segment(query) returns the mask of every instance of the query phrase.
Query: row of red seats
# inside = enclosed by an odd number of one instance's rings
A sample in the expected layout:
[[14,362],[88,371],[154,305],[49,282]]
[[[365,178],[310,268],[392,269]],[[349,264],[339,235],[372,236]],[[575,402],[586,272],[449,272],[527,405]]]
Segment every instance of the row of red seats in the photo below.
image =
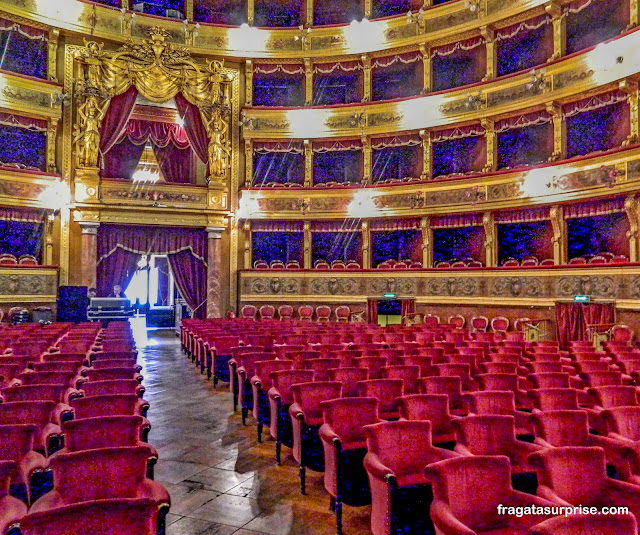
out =
[[[97,324],[83,324],[62,329],[58,326],[57,336],[43,336],[43,329],[33,329],[31,339],[20,338],[21,343],[5,349],[0,370],[4,370],[0,409],[0,492],[6,505],[0,524],[2,535],[18,528],[24,535],[124,533],[156,534],[164,532],[165,517],[171,502],[166,489],[152,480],[157,452],[145,442],[150,426],[145,416],[148,405],[142,398],[140,367],[136,363],[137,354],[128,324],[113,324],[103,331]],[[84,518],[79,525],[69,527],[80,518]],[[137,518],[128,517],[134,509]]]
[[[597,438],[593,440],[590,444],[588,439],[592,436],[587,427],[587,418],[588,412],[579,412],[583,407],[578,405],[578,401],[579,393],[586,393],[586,391],[581,391],[569,388],[569,382],[572,377],[583,380],[587,378],[587,382],[592,383],[591,374],[588,374],[583,377],[577,377],[577,375],[570,375],[562,372],[563,366],[566,368],[578,367],[585,363],[592,363],[596,360],[578,344],[569,352],[559,353],[556,346],[550,345],[546,347],[542,345],[538,348],[529,346],[525,352],[525,343],[518,347],[514,351],[512,347],[503,348],[503,353],[497,352],[491,354],[491,356],[499,355],[494,363],[491,359],[481,362],[477,362],[478,367],[483,367],[480,371],[489,372],[493,371],[510,372],[517,372],[515,373],[489,373],[479,374],[484,377],[470,377],[470,379],[476,379],[482,388],[487,388],[487,390],[482,390],[479,392],[470,391],[465,394],[462,388],[462,377],[458,376],[447,376],[449,375],[430,377],[427,373],[425,377],[420,377],[427,367],[435,368],[447,373],[452,372],[451,368],[447,369],[446,366],[457,366],[459,363],[434,364],[433,359],[443,358],[444,353],[444,349],[454,350],[457,351],[464,348],[457,347],[453,343],[451,347],[439,348],[421,348],[422,351],[437,350],[429,356],[425,356],[417,355],[413,356],[407,355],[389,354],[385,359],[392,356],[398,359],[410,359],[412,358],[423,359],[422,361],[418,360],[415,364],[423,364],[423,366],[416,365],[394,366],[389,366],[382,370],[374,365],[375,360],[368,363],[373,365],[371,369],[364,366],[349,366],[342,368],[326,368],[326,366],[338,366],[341,364],[349,364],[349,359],[351,359],[350,364],[354,364],[354,361],[358,361],[357,364],[364,364],[366,358],[363,358],[361,353],[357,350],[343,350],[341,354],[335,348],[329,348],[325,345],[314,346],[307,346],[307,349],[319,349],[312,354],[302,354],[307,352],[302,351],[298,348],[298,354],[291,355],[292,360],[288,361],[284,358],[279,357],[274,358],[268,353],[260,353],[256,354],[255,351],[262,348],[249,347],[237,348],[235,351],[237,360],[236,365],[238,366],[236,370],[237,376],[236,384],[239,385],[238,391],[239,401],[242,403],[246,401],[246,395],[240,395],[247,383],[247,376],[251,380],[249,382],[252,389],[252,406],[254,413],[258,420],[259,427],[265,423],[260,420],[268,415],[274,423],[269,422],[270,429],[276,440],[277,455],[279,458],[279,448],[284,441],[286,443],[287,437],[293,433],[292,439],[288,445],[292,445],[294,457],[300,462],[302,481],[304,484],[304,472],[308,464],[310,468],[318,461],[317,440],[315,455],[312,447],[307,451],[302,448],[303,440],[299,440],[296,446],[295,435],[308,438],[310,429],[319,426],[324,422],[326,426],[331,419],[325,414],[323,420],[322,409],[322,402],[341,395],[345,396],[345,387],[353,386],[355,381],[355,390],[350,391],[349,395],[372,396],[365,399],[366,403],[370,406],[372,402],[380,405],[381,409],[384,403],[389,400],[388,392],[384,392],[383,385],[394,387],[391,390],[402,394],[407,382],[407,378],[405,375],[402,379],[366,380],[372,370],[375,374],[379,372],[386,375],[390,375],[394,368],[398,371],[403,371],[403,376],[406,372],[410,372],[409,384],[414,381],[425,385],[424,391],[428,391],[426,385],[432,382],[436,387],[437,392],[440,385],[437,383],[448,384],[453,384],[457,385],[457,391],[459,394],[459,398],[463,399],[468,408],[462,410],[462,414],[469,414],[469,408],[473,411],[482,412],[482,409],[495,412],[501,407],[506,414],[498,414],[499,418],[506,416],[506,420],[496,420],[503,422],[502,428],[509,429],[510,425],[514,428],[513,433],[506,432],[502,435],[505,437],[513,435],[515,441],[515,431],[516,419],[513,414],[520,414],[520,420],[524,419],[526,424],[527,417],[527,413],[516,409],[516,390],[518,390],[518,382],[517,367],[523,368],[531,372],[527,378],[535,382],[533,385],[537,387],[532,393],[532,403],[539,403],[546,400],[545,394],[549,389],[552,393],[552,399],[558,398],[558,393],[562,393],[565,396],[559,398],[565,401],[573,396],[574,402],[569,408],[574,410],[568,414],[578,414],[584,416],[584,429],[577,423],[572,424],[572,429],[579,429],[577,434],[588,440],[585,441],[587,446],[592,446],[594,442],[598,442]],[[432,423],[438,419],[438,415],[450,415],[449,410],[453,400],[451,399],[453,392],[449,392],[448,395],[437,393],[422,394],[405,396],[400,398],[400,401],[394,400],[397,407],[405,405],[405,410],[408,411],[410,406],[419,411],[420,404],[430,400],[437,408],[433,407],[429,415],[423,413],[419,415],[420,420],[427,416]],[[336,489],[341,485],[340,480],[335,478],[335,474],[339,473],[337,469],[332,472],[327,470],[325,473],[325,485],[331,494],[334,489],[332,496],[332,503],[337,514],[338,519],[340,518],[339,513],[341,509],[341,503],[340,496]],[[617,346],[612,343],[608,349],[608,353],[595,354],[599,362],[601,358],[608,366],[615,360],[612,356],[622,356],[632,357],[635,355],[632,347],[628,346]],[[353,415],[354,409],[358,402],[358,398],[349,398],[345,400],[337,400],[336,403],[343,404],[347,421],[341,428],[348,434],[353,434],[358,425],[349,420],[348,415]],[[328,459],[339,459],[343,448],[339,438],[336,443],[336,436],[329,433],[333,440],[324,442],[325,450],[325,462]],[[389,442],[389,448],[383,448],[385,454],[394,456],[398,449],[398,444],[404,444],[404,442],[421,444],[418,442],[410,440],[403,442],[402,437],[408,437],[403,428],[402,432]],[[378,516],[378,523],[376,529],[375,513],[373,513],[372,524],[375,533],[390,533],[381,529],[388,524],[389,516],[386,509],[383,507],[377,509],[383,513]],[[630,399],[632,399],[634,405],[637,405],[637,398],[634,385],[630,387],[624,386],[614,386],[612,387],[603,387],[606,389],[623,389],[626,400],[622,403],[631,403]],[[503,391],[495,392],[489,389],[493,386],[490,379],[501,380],[508,378],[511,386],[511,391]],[[601,379],[606,383],[610,380],[617,383],[622,381],[622,375],[619,371],[609,377],[598,377],[599,371],[594,371],[595,384],[598,384]],[[452,429],[456,427],[453,423],[454,418],[464,421],[473,422],[469,424],[462,424],[461,430],[466,426],[470,426],[471,432],[477,427],[478,419],[475,420],[476,424],[473,424],[474,420],[468,416],[461,418],[457,418],[451,415],[449,423]],[[492,424],[484,427],[485,439],[484,443],[490,445],[495,444],[493,434],[493,430],[497,426]],[[543,369],[547,364],[559,365],[560,367],[557,372],[545,372],[535,373],[537,365]],[[554,384],[556,388],[546,389],[539,387],[545,385],[545,382],[550,380],[561,380],[561,384],[567,387],[567,388],[559,388]],[[402,470],[407,469],[407,451],[402,450],[398,457],[401,462],[397,469]],[[397,414],[388,413],[385,415],[383,411],[376,410],[376,420],[378,417],[378,412],[380,412],[380,416],[395,417],[401,416],[405,417],[409,415],[408,412],[401,414]],[[343,382],[335,381],[326,382],[326,379],[332,379],[345,378],[349,373],[360,374],[357,378],[352,377]],[[393,475],[388,471],[383,479],[385,480],[379,484],[384,484],[386,491],[389,491],[389,482],[394,480],[388,476]],[[461,362],[462,370],[468,373],[462,375],[469,375],[469,371],[471,367],[471,362]],[[287,346],[272,348],[284,357],[286,353]],[[502,362],[503,357],[507,357],[511,360],[512,355],[522,360],[515,362]],[[474,448],[483,443],[482,440],[476,440],[475,438],[466,446],[473,445]],[[589,394],[594,397],[599,391],[599,386],[590,390]],[[483,356],[488,347],[479,347],[475,348],[465,348],[468,349],[479,349]],[[371,473],[369,473],[369,479],[371,483],[372,492],[375,485]],[[269,405],[268,410],[265,410],[264,401],[265,397],[268,397]],[[452,438],[451,432],[448,437],[439,434],[437,439]],[[316,388],[320,393],[316,396],[309,392]],[[361,446],[365,439],[363,435],[357,441]],[[279,429],[287,427],[287,421],[292,431],[288,432],[284,429]],[[296,365],[302,364],[302,369],[291,369]],[[548,438],[543,435],[541,431],[537,431],[539,435],[544,436],[539,440],[544,440]],[[612,396],[607,397],[606,390],[601,395],[607,400]],[[369,448],[371,453],[371,447],[369,437],[366,437]],[[303,422],[309,423],[309,428],[303,428]],[[533,424],[530,423],[529,428],[524,430],[531,432]],[[352,489],[354,484],[352,480],[347,486]],[[566,433],[562,432],[558,436],[566,438]],[[251,368],[253,366],[255,375],[251,377]],[[308,404],[313,405],[314,398],[318,402],[315,407]],[[375,504],[381,502],[374,500],[374,512],[376,509]],[[464,438],[458,437],[458,442],[463,442]],[[398,491],[397,478],[395,478],[396,487],[395,490]],[[597,409],[592,407],[591,411],[597,413]],[[270,377],[264,380],[265,373]],[[397,515],[391,515],[391,518],[398,518]],[[317,358],[322,354],[326,358]],[[446,358],[448,358],[455,355],[449,354]],[[565,428],[564,422],[560,422],[564,424],[559,427]],[[526,368],[526,364],[529,364],[531,368]],[[545,377],[545,373],[553,375]],[[249,406],[245,407],[243,405],[243,409],[249,409]],[[614,415],[616,411],[608,411]],[[421,473],[423,466],[417,471]],[[598,397],[597,402],[603,402]],[[540,410],[536,406],[533,410]],[[452,437],[456,437],[455,430]],[[505,470],[503,466],[502,471],[504,475]],[[363,493],[356,493],[361,497]],[[271,382],[271,387],[269,390],[269,382]],[[423,453],[425,448],[420,448]],[[507,466],[509,466],[509,460],[507,460]],[[562,529],[566,529],[564,523]],[[512,533],[510,530],[504,533]],[[541,357],[538,362],[537,356]],[[572,435],[571,439],[577,438]],[[290,403],[283,403],[283,400]],[[335,358],[339,354],[340,358]],[[374,359],[381,357],[371,357]],[[258,360],[266,358],[268,360]],[[637,420],[637,410],[635,419]],[[545,533],[545,531],[540,531],[540,533]],[[268,391],[266,394],[265,386]],[[328,401],[326,404],[333,403]],[[499,348],[490,348],[494,350]],[[555,357],[551,359],[550,355]],[[513,425],[510,423],[513,419]],[[332,447],[337,450],[333,451]],[[317,382],[309,382],[315,380]],[[622,392],[618,394],[622,396]],[[509,423],[505,422],[509,419]],[[334,452],[330,455],[330,451]],[[355,488],[359,488],[356,484]],[[513,379],[517,380],[514,383]],[[337,444],[341,445],[338,448]],[[307,391],[305,396],[305,389]],[[339,417],[337,421],[341,420]],[[491,423],[491,421],[484,423]],[[615,428],[619,431],[621,429]],[[488,452],[492,454],[495,452]],[[295,349],[291,347],[289,349]],[[557,445],[562,446],[562,444]]]

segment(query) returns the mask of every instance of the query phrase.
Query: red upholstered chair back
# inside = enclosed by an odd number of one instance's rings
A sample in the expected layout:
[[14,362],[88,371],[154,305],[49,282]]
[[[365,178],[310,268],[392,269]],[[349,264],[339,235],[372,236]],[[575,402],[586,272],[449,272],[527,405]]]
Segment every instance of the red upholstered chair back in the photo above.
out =
[[584,379],[586,384],[591,387],[596,387],[614,385],[622,385],[622,374],[618,371],[597,371],[588,373],[580,374],[580,377]]
[[262,305],[259,310],[259,314],[261,319],[272,319],[275,315],[276,310],[274,306],[270,305]]
[[238,370],[243,369],[245,378],[249,381],[255,374],[256,366],[256,362],[275,360],[275,354],[263,352],[261,353],[249,353],[238,356],[236,360]]
[[31,424],[22,423],[20,424],[14,424],[0,425],[0,459],[17,462],[26,454],[33,449],[36,435],[38,431],[38,426]]
[[534,408],[542,411],[565,410],[578,410],[577,391],[571,388],[546,388],[542,389],[530,390],[527,396],[532,400]]
[[19,423],[36,425],[40,430],[50,421],[52,413],[56,406],[56,402],[50,401],[20,401],[10,402],[0,403],[0,424],[14,424]]
[[90,381],[102,381],[121,380],[134,379],[137,371],[129,366],[124,368],[113,368],[91,369],[87,370],[87,376]]
[[364,427],[364,435],[366,439],[368,452],[377,455],[382,464],[391,469],[398,477],[421,472],[425,465],[429,463],[432,459],[429,451],[432,447],[431,430],[431,422],[425,421],[414,421],[405,420],[401,421],[378,423]]
[[539,373],[530,375],[529,379],[535,387],[539,389],[554,388],[569,388],[569,376],[567,373],[550,372],[546,373]]
[[345,323],[349,321],[351,311],[350,307],[349,307],[345,305],[341,305],[337,307],[336,307],[335,311],[336,319],[339,322],[345,322]]
[[634,334],[632,330],[629,326],[620,324],[621,325],[615,325],[611,330],[612,340],[618,342],[626,343],[630,343],[633,338]]
[[450,324],[454,326],[455,328],[462,329],[466,323],[466,319],[461,315],[453,315],[455,316],[450,316],[448,320]]
[[434,432],[450,422],[451,418],[448,397],[444,394],[415,394],[413,395],[406,395],[398,399],[399,412],[401,417],[408,420],[426,420],[431,421]]
[[529,457],[530,463],[536,468],[539,484],[549,487],[562,499],[572,504],[579,504],[587,507],[596,500],[606,498],[600,494],[607,480],[605,454],[604,449],[597,447],[555,447],[536,452]]
[[44,511],[28,514],[21,520],[20,527],[23,535],[65,535],[71,533],[75,535],[98,535],[108,533],[118,534],[153,535],[157,532],[157,507],[152,499],[124,499],[104,500],[65,506]]
[[133,369],[137,371],[139,367],[138,366],[135,359],[107,359],[105,360],[95,360],[91,363],[91,367],[97,370],[111,369],[118,368],[126,368]]
[[507,317],[501,316],[496,316],[491,321],[491,327],[493,331],[506,331],[509,327],[510,322]]
[[350,398],[340,398],[322,402],[321,407],[324,420],[340,438],[343,446],[348,443],[361,442],[365,440],[362,428],[368,425],[374,424],[379,422],[378,411],[378,399],[371,397],[352,397]]
[[480,316],[471,318],[471,326],[474,331],[486,331],[489,325],[489,321],[487,317],[483,316]]
[[144,446],[135,447],[113,447],[80,451],[58,454],[50,459],[49,465],[53,472],[56,492],[63,496],[66,503],[75,503],[87,501],[114,498],[135,498],[145,477],[147,466],[147,462],[151,452],[151,448]]
[[129,416],[104,416],[82,419],[76,419],[64,422],[62,428],[65,435],[65,446],[67,451],[72,452],[93,449],[115,447],[134,446],[138,444],[143,420],[141,416],[133,415]]
[[313,370],[307,370],[291,369],[293,370],[288,370],[271,373],[271,379],[273,387],[280,393],[282,404],[289,404],[293,403],[292,385],[306,383],[313,381]]
[[587,414],[585,411],[573,410],[553,410],[535,414],[532,416],[534,424],[535,435],[543,439],[554,447],[571,446],[581,446],[588,442],[589,435]]
[[75,398],[69,402],[74,410],[75,418],[81,419],[105,416],[128,415],[136,415],[138,403],[140,398],[134,394],[112,394],[108,395],[101,395],[90,397]]
[[253,305],[245,305],[241,308],[241,312],[240,314],[242,318],[246,318],[253,319],[256,317],[257,312],[257,308]]
[[357,383],[357,391],[359,396],[364,397],[374,397],[379,401],[378,408],[381,415],[394,412],[397,410],[396,400],[403,395],[404,383],[402,379],[371,379]]
[[636,387],[632,386],[612,385],[593,388],[588,389],[589,396],[594,400],[595,404],[606,409],[611,408],[625,406],[634,406],[638,405]]
[[282,321],[282,319],[291,319],[294,313],[294,308],[290,305],[281,305],[278,309],[278,315]]
[[357,397],[357,383],[369,379],[369,372],[367,368],[353,367],[345,367],[343,368],[336,368],[327,370],[328,380],[342,383],[342,393],[343,397],[348,398]]
[[455,518],[467,526],[499,524],[505,520],[497,515],[497,506],[504,503],[508,495],[512,492],[510,462],[506,456],[473,456],[446,460],[428,466],[425,470],[425,474],[432,485],[434,499],[448,503]]
[[6,382],[12,379],[19,373],[22,368],[17,364],[0,364],[0,377],[3,377]]
[[420,367],[413,365],[395,365],[382,368],[382,378],[395,379],[402,379],[404,386],[404,393],[416,393],[418,388],[417,381],[420,376]]
[[433,358],[426,356],[408,355],[400,358],[401,364],[409,366],[418,366],[420,369],[420,377],[424,377],[432,375],[436,372],[433,369]]
[[545,373],[553,372],[558,373],[562,372],[562,362],[531,362],[526,365],[534,374]]
[[0,500],[9,494],[10,481],[17,468],[17,463],[11,460],[0,460]]
[[637,442],[640,441],[640,406],[622,406],[620,407],[610,408],[603,413],[604,418],[606,419],[609,432],[616,433],[626,438]]
[[341,383],[333,381],[323,381],[321,382],[313,382],[296,384],[291,387],[294,403],[298,404],[304,413],[306,421],[311,421],[322,418],[321,402],[335,399],[341,397],[341,391],[342,387]]
[[432,394],[447,394],[451,400],[451,396],[461,397],[462,393],[461,386],[461,380],[459,377],[443,376],[433,376],[419,379],[419,386],[421,393]]
[[504,455],[510,453],[515,440],[515,417],[505,415],[484,415],[482,416],[470,416],[452,421],[452,424],[456,430],[457,441],[468,449],[475,455]]
[[479,415],[513,415],[515,408],[515,394],[511,391],[490,391],[475,392],[465,395],[469,405],[469,411],[474,414]]
[[314,311],[313,307],[309,305],[303,305],[299,307],[298,308],[298,315],[301,321],[302,320],[310,321],[313,315],[313,311]]
[[587,535],[592,533],[600,535],[637,535],[638,530],[636,520],[634,516],[629,514],[623,514],[600,516],[574,514],[568,517],[555,517],[534,526],[528,531],[529,535]]
[[358,367],[362,367],[369,370],[369,378],[374,379],[381,378],[382,371],[381,371],[383,367],[387,366],[389,360],[385,357],[379,356],[366,356],[362,357],[353,359],[354,365]]
[[329,369],[338,368],[342,362],[337,358],[318,358],[316,359],[311,359],[303,361],[303,368],[312,370],[314,373],[314,381],[329,381],[328,371]]
[[315,308],[316,317],[319,322],[328,322],[330,318],[331,314],[331,308],[326,305],[320,305]]
[[492,391],[509,391],[514,392],[518,390],[518,376],[514,373],[510,374],[506,373],[489,373],[485,374],[480,374],[475,377],[478,382],[481,390]]
[[[485,362],[479,364],[479,367],[482,372],[486,374],[505,374],[510,375],[517,374],[517,364],[512,362]],[[482,388],[480,389],[493,390],[493,388]],[[475,376],[476,380],[478,380],[478,375]]]
[[50,373],[62,373],[70,377],[74,377],[81,363],[74,361],[57,361],[53,362],[37,362],[32,365],[35,372]]
[[285,360],[269,360],[265,361],[259,361],[255,362],[255,376],[259,378],[262,386],[262,390],[267,390],[272,387],[271,375],[272,373],[292,369],[293,362]]
[[138,380],[133,379],[129,379],[125,380],[116,380],[94,381],[90,381],[83,384],[82,387],[85,397],[99,396],[113,394],[128,394],[135,393],[139,386]]
[[17,378],[21,381],[23,385],[62,385],[69,386],[76,372],[59,372],[37,371],[35,372],[25,372],[18,375]]

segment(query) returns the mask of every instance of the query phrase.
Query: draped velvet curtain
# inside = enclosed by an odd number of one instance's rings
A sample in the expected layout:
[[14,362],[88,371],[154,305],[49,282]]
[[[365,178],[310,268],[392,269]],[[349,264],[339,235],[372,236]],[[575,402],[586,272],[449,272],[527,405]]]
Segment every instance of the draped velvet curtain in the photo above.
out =
[[188,102],[182,94],[178,93],[174,98],[178,112],[183,121],[185,131],[191,146],[200,160],[204,163],[208,163],[208,136],[199,110],[197,106]]
[[367,298],[367,304],[368,322],[374,324],[378,324],[378,298]]
[[416,310],[415,305],[415,299],[401,299],[401,315],[403,318],[409,315],[414,314]]
[[555,303],[556,318],[557,338],[561,348],[567,348],[570,341],[587,341],[589,335],[587,325],[610,324],[614,322],[615,318],[615,304],[611,303],[582,303],[571,302],[567,303]]
[[144,150],[144,144],[138,145],[133,143],[126,137],[116,144],[115,144],[105,156],[102,176],[109,178],[122,178],[132,180],[138,164]]
[[98,236],[98,290],[101,295],[107,295],[114,284],[120,284],[125,288],[133,275],[140,255],[167,254],[179,290],[196,317],[203,319],[206,315],[207,242],[206,233],[203,229],[141,227],[114,225],[101,225]]
[[103,160],[105,154],[117,143],[126,127],[134,108],[138,93],[138,89],[132,84],[125,92],[112,98],[100,128],[100,150]]

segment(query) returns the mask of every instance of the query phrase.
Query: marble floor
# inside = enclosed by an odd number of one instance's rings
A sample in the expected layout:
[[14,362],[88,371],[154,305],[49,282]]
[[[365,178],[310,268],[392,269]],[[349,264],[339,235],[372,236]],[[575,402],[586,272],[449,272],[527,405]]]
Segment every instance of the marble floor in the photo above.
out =
[[[155,470],[156,480],[164,484],[172,496],[172,505],[168,520],[168,535],[329,535],[335,533],[335,518],[329,511],[329,497],[323,487],[322,474],[307,472],[307,496],[302,496],[299,491],[297,466],[284,447],[282,466],[275,466],[274,442],[266,438],[262,444],[257,443],[255,424],[251,418],[243,428],[239,411],[234,414],[230,392],[221,384],[214,390],[212,383],[199,373],[181,350],[178,338],[172,330],[146,331],[142,328],[134,328],[139,354],[139,362],[143,367],[145,397],[151,404],[149,415],[152,425],[150,442],[159,452],[159,461]],[[344,535],[368,535],[370,507],[357,508],[344,506]]]

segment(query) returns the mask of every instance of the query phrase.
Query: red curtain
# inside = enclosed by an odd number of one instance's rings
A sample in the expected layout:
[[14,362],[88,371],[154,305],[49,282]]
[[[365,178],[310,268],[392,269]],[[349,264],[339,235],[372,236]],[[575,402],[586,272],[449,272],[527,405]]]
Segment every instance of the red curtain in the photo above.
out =
[[97,287],[98,295],[103,296],[107,296],[112,292],[113,286],[117,284],[126,289],[136,270],[140,255],[120,248],[117,248],[114,252],[102,261],[98,263],[97,270]]
[[570,341],[586,341],[589,339],[587,325],[613,323],[615,318],[615,305],[610,303],[579,303],[571,302],[569,303],[555,303],[556,317],[557,338],[561,348],[567,348]]
[[187,251],[182,251],[168,256],[170,265],[178,288],[180,292],[193,312],[194,318],[203,319],[206,317],[207,285],[207,269],[205,265]]
[[206,130],[198,107],[190,103],[178,92],[174,98],[179,115],[182,117],[184,124],[184,129],[191,146],[200,160],[204,163],[208,163],[208,144],[209,142]]
[[165,147],[172,144],[181,149],[189,148],[190,144],[185,130],[179,124],[154,121],[150,121],[135,119],[131,119],[127,124],[125,129],[122,135],[127,137],[130,141],[136,144],[145,144],[149,139],[154,146]]
[[154,144],[153,150],[163,175],[168,182],[173,183],[182,183],[184,184],[193,183],[192,178],[194,174],[192,171],[192,151],[190,147],[184,148],[180,148],[172,143],[163,147]]
[[368,322],[374,324],[378,323],[378,298],[368,298],[367,302]]
[[132,179],[144,149],[144,144],[138,145],[131,142],[128,138],[124,138],[123,140],[116,144],[105,154],[104,161],[104,166],[102,172],[102,177],[113,178],[122,178],[130,180]]
[[155,266],[158,270],[158,289],[156,299],[156,305],[165,306],[169,303],[169,262],[167,258],[163,257],[156,257],[155,262]]
[[401,316],[403,317],[414,314],[416,310],[415,307],[415,300],[413,299],[402,299],[401,302]]
[[100,150],[102,155],[106,154],[117,142],[125,129],[135,105],[138,93],[137,89],[132,85],[129,89],[120,95],[114,96],[111,101],[100,128]]

